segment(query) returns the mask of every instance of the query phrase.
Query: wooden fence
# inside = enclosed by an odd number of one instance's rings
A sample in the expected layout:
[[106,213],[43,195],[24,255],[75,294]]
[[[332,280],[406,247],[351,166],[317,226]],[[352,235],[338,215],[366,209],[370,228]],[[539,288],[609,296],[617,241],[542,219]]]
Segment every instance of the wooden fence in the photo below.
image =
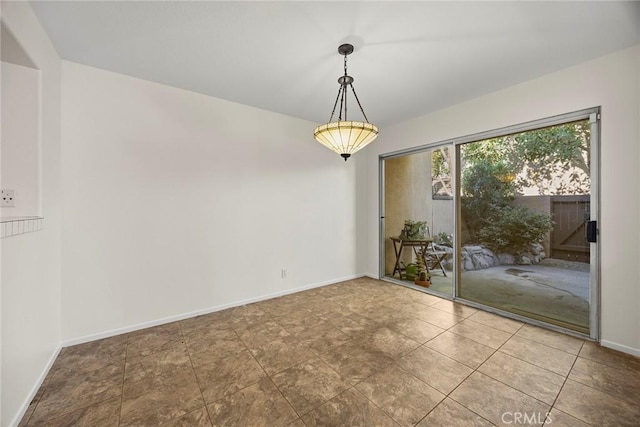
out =
[[578,195],[576,196],[551,196],[551,211],[555,224],[551,234],[550,242],[551,250],[549,256],[550,258],[590,263],[590,246],[586,239],[586,223],[590,218],[590,195]]

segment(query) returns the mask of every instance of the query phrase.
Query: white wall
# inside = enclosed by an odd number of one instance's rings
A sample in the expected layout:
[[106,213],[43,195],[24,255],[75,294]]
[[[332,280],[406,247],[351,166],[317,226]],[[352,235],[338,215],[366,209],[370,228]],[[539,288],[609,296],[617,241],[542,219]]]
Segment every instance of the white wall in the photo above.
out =
[[[345,162],[312,139],[313,123],[69,62],[63,61],[62,142],[63,146],[64,226],[63,253],[63,340],[68,343],[128,329],[144,324],[356,275],[355,162]],[[281,268],[288,270],[288,278],[281,279]]]
[[1,331],[1,409],[0,422],[2,426],[10,425],[20,419],[49,365],[59,349],[61,320],[60,315],[61,268],[60,249],[61,217],[59,170],[60,148],[60,61],[52,45],[26,2],[2,2],[2,21],[41,73],[41,135],[42,213],[44,218],[44,230],[2,239],[1,244]]
[[640,355],[640,234],[640,194],[638,190],[640,163],[640,48],[637,46],[500,91],[381,130],[379,139],[361,153],[367,156],[367,178],[359,181],[360,189],[367,192],[366,205],[359,205],[359,213],[368,217],[368,230],[359,242],[359,250],[367,253],[367,261],[362,270],[373,276],[378,276],[378,155],[402,149],[436,142],[551,116],[597,106],[602,106],[601,147],[601,236],[602,344]]

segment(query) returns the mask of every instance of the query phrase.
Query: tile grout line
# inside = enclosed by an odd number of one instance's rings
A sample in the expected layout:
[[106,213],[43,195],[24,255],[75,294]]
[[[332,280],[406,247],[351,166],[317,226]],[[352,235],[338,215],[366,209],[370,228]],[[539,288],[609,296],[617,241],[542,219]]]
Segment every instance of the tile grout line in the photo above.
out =
[[[508,339],[499,347],[480,365],[473,371],[486,376],[516,391],[521,393],[546,405],[550,405],[548,403],[544,402],[537,398],[506,383],[501,380],[480,371],[479,370],[489,359],[499,352],[502,347],[512,338],[516,336],[517,332],[525,326],[524,324],[513,333],[512,336]],[[511,355],[507,353],[501,352],[501,353],[525,363],[554,374],[562,376],[566,379],[568,377],[568,373],[566,376],[558,374],[542,367],[536,365],[527,361]],[[552,404],[549,409],[550,409],[554,406]]]
[[484,419],[491,424],[495,425],[481,415],[452,398],[451,395],[455,390],[469,378],[472,374],[476,372],[474,368],[465,378],[461,380],[459,384],[457,385],[447,394],[443,393],[446,397],[440,402],[425,415],[418,423],[420,423],[444,401],[448,398],[455,402],[461,406],[475,414],[481,418]]
[[[592,384],[588,384],[577,379],[573,378],[570,380],[581,385],[589,388],[596,391],[607,395],[612,398],[626,402],[632,404],[636,402],[632,402],[626,398],[621,396],[614,395],[603,389],[598,388]],[[575,361],[571,369],[572,370],[574,365],[578,362],[578,359],[586,360],[590,362],[595,363],[596,362],[585,358],[581,356],[577,356]],[[620,369],[618,368],[607,365],[601,364],[605,367],[611,369]],[[568,376],[567,374],[567,379],[569,379]]]
[[[376,404],[370,399],[357,389],[356,386],[379,373],[390,366],[394,365],[395,361],[391,358],[391,363],[385,366],[379,370],[364,378],[357,382],[346,389],[326,400],[318,406],[303,414],[306,415],[316,410],[338,396],[339,396],[350,390],[353,390],[353,392],[357,393],[363,397],[373,405],[380,410],[391,419],[394,423],[398,424],[396,420],[390,415]],[[318,358],[320,360],[326,365],[341,378],[347,382],[351,382],[345,378],[323,359],[321,356],[327,353],[328,351],[321,354],[316,354],[314,358]],[[354,313],[370,320],[373,320],[368,317],[352,311],[352,310],[345,306],[344,307]],[[357,341],[357,338],[353,338],[349,335],[345,334],[351,339],[347,342],[352,342]],[[330,324],[333,328],[341,332],[340,330],[329,322],[325,321]],[[300,414],[299,417],[305,426],[307,424],[302,421],[302,417]],[[306,362],[302,362],[293,366],[297,366]],[[338,348],[345,344],[335,347]],[[343,304],[335,303],[341,306]],[[294,411],[298,412],[294,407]],[[279,389],[276,384],[276,386],[280,392]]]
[[[559,390],[553,403],[551,406],[550,411],[554,409],[558,399],[568,380],[569,380],[569,376],[578,359],[580,351],[581,351],[585,344],[583,340],[583,342],[579,351],[574,360],[571,367],[566,375],[562,385]],[[573,414],[568,414],[571,416],[584,422],[589,425],[593,425],[579,418],[574,416]],[[555,408],[559,411],[563,412],[565,411],[561,411],[559,408]]]
[[[298,417],[287,424],[288,425],[296,421],[296,419],[301,419],[301,416],[295,408],[284,395],[280,389],[277,385],[273,380],[271,376],[266,370],[263,365],[259,362],[255,356],[248,347],[247,345],[234,328],[232,328],[238,339],[242,344],[253,359],[260,367],[266,376],[282,397],[289,406],[294,412]],[[254,385],[264,380],[264,377],[258,381],[241,389],[234,392],[234,394]],[[288,333],[289,333],[286,329],[277,322],[272,316],[267,313],[267,316],[277,324]],[[300,362],[300,364],[307,362],[305,361]],[[274,375],[278,373],[283,371],[276,372]],[[297,366],[297,364],[293,366]]]
[[[372,404],[384,413],[397,424],[400,424],[394,417],[357,389],[356,386],[366,381],[370,378],[378,374],[391,366],[397,367],[412,377],[431,388],[444,395],[444,393],[422,380],[416,377],[410,372],[398,365],[396,362],[400,359],[415,351],[421,347],[425,346],[426,342],[425,342],[414,349],[401,356],[396,359],[392,359],[392,362],[376,372],[361,380],[350,388],[355,390]],[[442,401],[448,397],[446,394],[444,399],[438,402],[424,417],[419,420],[417,424],[439,405]],[[448,330],[446,329],[431,339],[434,339]],[[456,362],[461,363],[447,356],[443,354],[443,356],[448,358]],[[467,376],[463,381],[466,380]]]
[[[485,420],[494,426],[494,424],[480,414],[467,407],[461,403],[455,400],[451,395],[454,391],[460,387],[468,378],[476,372],[482,373],[478,371],[481,366],[495,354],[496,354],[505,343],[511,339],[523,325],[521,325],[518,329],[512,333],[510,338],[506,340],[503,344],[493,351],[493,353],[485,359],[486,360],[476,368],[472,368],[467,365],[448,356],[430,347],[426,346],[426,342],[424,345],[425,347],[442,355],[458,363],[460,363],[466,366],[472,370],[463,380],[459,382],[457,386],[452,389],[449,393],[445,395],[445,398],[422,418],[419,422],[423,420],[440,405],[440,403],[448,398]],[[443,333],[456,326],[459,322],[442,332]],[[517,391],[519,390],[513,389]]]
[[[569,354],[573,356],[578,356],[581,349],[586,339],[574,337],[570,335],[566,335],[566,337],[575,339],[581,341],[580,349],[575,354],[566,350],[561,349],[540,341],[533,338],[526,337],[521,335],[516,336],[521,339],[525,339],[550,348],[556,350]],[[519,329],[523,329],[527,326],[533,326],[531,325],[525,324]],[[558,332],[553,332],[556,333]]]
[[[509,338],[488,357],[487,357],[483,363],[476,368],[462,381],[447,396],[448,397],[455,401],[450,395],[452,393],[470,377],[473,373],[477,372],[490,378],[498,382],[539,402],[545,405],[550,405],[527,393],[517,389],[508,384],[507,384],[502,381],[484,373],[478,370],[512,338],[517,335],[520,330],[526,326],[526,324],[522,324]],[[553,403],[548,407],[550,412],[553,408],[565,384],[568,379],[569,375],[579,356],[566,352],[565,353],[570,354],[575,357],[571,367],[566,375],[560,375],[564,377],[564,381],[557,394]],[[549,372],[559,375],[559,374],[512,355],[505,353],[503,353],[518,360]],[[547,346],[547,345],[534,340],[529,340],[556,350],[563,351],[554,347]],[[482,416],[461,403],[456,401],[459,404],[475,413],[483,418]],[[518,338],[528,340],[530,339],[518,335]],[[585,341],[583,340],[580,350],[584,345]]]
[[[293,405],[286,397],[280,389],[273,379],[272,375],[268,373],[247,347],[248,352],[249,351],[256,361],[263,369],[267,377],[271,382],[282,397],[289,405],[297,415],[297,419],[301,419],[301,416],[298,411]],[[318,357],[315,353],[314,356],[308,359],[306,359],[295,364],[280,371],[274,373],[273,376],[292,368],[298,366],[311,360]],[[297,340],[297,336],[291,332],[290,332],[276,320],[273,319],[279,326]],[[307,310],[312,317],[317,318],[314,314]],[[288,425],[296,420],[292,420]],[[246,346],[243,340],[243,344]]]
[[[247,388],[255,385],[267,378],[273,385],[297,416],[296,420],[302,418],[298,412],[284,395],[280,389],[275,383],[271,375],[266,371],[264,367],[251,351],[236,329],[232,325],[231,330],[235,333],[236,337],[244,347],[251,357],[258,365],[265,375],[264,377],[254,383],[248,385],[231,393],[234,394],[246,389]],[[279,324],[276,317],[266,312],[265,315],[293,337],[294,335],[287,331],[283,326]],[[273,374],[275,375],[293,367],[319,356],[314,355],[314,357],[300,362]],[[296,421],[294,418],[288,425]]]
[[[448,398],[450,393],[446,394],[441,391],[423,380],[415,376],[415,375],[396,363],[398,361],[394,361],[394,366],[398,367],[398,368],[412,377],[436,391],[445,397],[441,400],[422,417],[415,425],[419,424],[421,422],[444,401]],[[473,370],[469,375],[462,380],[461,383],[465,381],[473,372]],[[412,352],[402,356],[404,357]]]
[[[52,418],[55,420],[79,411],[85,410],[92,407],[100,405],[111,400],[116,400],[116,395],[111,397],[103,397],[92,402],[83,405],[73,409],[69,408],[61,413],[49,415],[48,420]],[[85,376],[105,369],[112,365],[115,358],[113,355],[106,358],[109,362],[106,365],[83,373]],[[124,347],[124,360],[122,361],[123,371],[123,380],[122,387],[124,386],[124,365],[126,361],[126,348],[129,337],[127,335]],[[47,376],[44,383],[45,387],[49,387],[49,376]],[[44,394],[39,398],[38,404],[40,403]],[[120,399],[122,402],[122,388],[121,389],[121,395]],[[105,341],[103,339],[96,341]],[[28,422],[31,422],[31,416]],[[61,381],[66,382],[66,379]],[[59,354],[56,362],[60,356]],[[34,409],[34,413],[32,416],[36,413]]]
[[[43,383],[42,388],[43,388],[42,393],[41,395],[39,389],[36,393],[37,399],[35,398],[31,401],[32,404],[34,399],[36,402],[34,407],[26,421],[24,425],[29,426],[31,420],[37,409],[43,395],[46,390],[46,388],[48,384]],[[20,424],[22,423],[22,419],[19,423]],[[45,380],[46,382],[46,377]]]
[[[478,370],[482,365],[501,349],[504,344],[512,338],[523,325],[521,325],[516,331],[512,333],[511,337],[491,353],[477,368],[471,368],[472,372],[470,373],[461,381],[446,395],[445,399],[448,398],[485,420],[491,424],[496,425],[480,414],[469,408],[460,402],[459,402],[450,396],[472,375],[477,372],[481,374]],[[513,387],[507,386],[511,388]],[[427,414],[425,417],[429,415]],[[514,389],[514,390],[519,391],[515,389]],[[436,351],[438,350],[433,350]],[[451,359],[454,360],[456,359]],[[462,362],[457,362],[460,363]]]
[[185,336],[183,332],[183,329],[181,321],[179,321],[178,324],[183,345],[184,343],[185,351],[189,359],[190,364],[192,372],[196,380],[204,406],[210,425],[213,425],[209,411],[208,406],[203,394],[203,390],[200,379],[197,374],[194,366],[192,356],[186,341],[187,341]]
[[[611,351],[622,354],[624,358],[630,357],[634,362],[640,362],[640,358],[635,356],[626,354],[627,353],[622,353],[616,350],[601,346],[598,342],[591,341],[589,340],[585,340],[585,345],[590,342],[597,346],[605,351]],[[607,359],[607,361],[605,362],[599,360],[588,356],[589,355],[582,355],[578,354],[578,356],[593,362],[597,363],[613,368],[619,369],[619,366],[616,366],[616,364],[611,362]],[[638,369],[640,372],[640,363],[638,365]]]
[[[294,410],[298,416],[302,423],[306,425],[302,419],[302,416],[306,415],[314,411],[336,397],[353,388],[355,388],[355,384],[328,399],[324,401],[319,405],[301,415],[298,411],[289,401],[284,395],[272,378],[270,378],[278,390]],[[314,357],[298,363],[273,375],[276,375],[287,370],[300,365],[314,359],[318,359],[347,383],[348,381],[322,358],[321,356],[332,350],[329,350],[320,354],[314,353]],[[313,317],[317,318],[323,322],[329,324],[330,326],[344,334],[343,332],[334,326],[327,320],[326,321],[321,319],[310,312]],[[345,335],[350,338],[348,342],[354,341],[354,338],[346,334]],[[334,302],[327,298],[327,300],[339,305],[342,305]],[[337,348],[347,343],[343,343],[335,348]],[[285,326],[279,325],[284,329],[286,330]],[[293,333],[292,336],[296,336]]]
[[125,346],[125,355],[123,363],[122,384],[121,389],[120,404],[120,408],[118,412],[118,426],[120,426],[122,421],[122,415],[124,395],[124,388],[126,375],[127,361],[129,349],[129,342],[131,336],[127,335]]
[[[577,357],[581,357],[579,355],[580,350],[579,349],[578,354],[574,354],[539,342],[516,334],[528,324],[522,324],[512,335],[507,341],[501,345],[498,349],[499,350],[509,341],[514,337],[535,343],[546,347],[554,350],[561,351],[566,354],[573,356],[577,359]],[[540,366],[536,364],[523,359],[517,356],[512,355],[508,353],[504,352],[504,354],[536,367],[561,376],[566,376],[550,370],[544,367]],[[581,349],[583,345],[584,347],[585,340],[582,340]]]
[[[367,397],[364,393],[360,392],[356,387],[358,385],[375,375],[381,372],[382,370],[375,373],[364,379],[342,393],[353,389],[353,393],[357,393],[381,411],[395,423],[399,426],[402,425],[398,421],[373,401]],[[388,367],[382,369],[386,369]]]
[[[302,419],[302,417],[308,414],[313,412],[333,399],[349,390],[353,389],[357,391],[355,388],[356,385],[365,380],[369,378],[370,376],[354,385],[353,384],[348,388],[335,395],[328,399],[324,401],[319,405],[302,414],[301,414],[286,397],[282,391],[275,382],[270,374],[265,372],[267,376],[276,388],[281,395],[289,405],[294,411],[302,423],[306,425],[306,424]],[[319,354],[313,352],[314,356],[309,359],[300,362],[290,367],[284,369],[274,374],[275,375],[305,363],[313,359],[318,359],[341,378],[345,381],[348,382],[345,378],[329,365],[321,356],[325,354],[329,351]],[[338,331],[344,334],[343,332],[331,324],[328,320],[324,320],[313,314],[314,313],[307,309],[304,309],[308,311],[311,316],[320,320],[323,324],[326,323]],[[295,339],[298,336],[290,332],[285,327],[281,325],[275,320],[276,323],[287,332],[291,334]],[[325,300],[342,306],[341,304],[333,302],[329,298],[323,297]],[[350,338],[348,342],[356,340],[350,336],[346,334],[345,335]],[[375,375],[377,372],[371,375],[371,376]],[[342,344],[336,347],[339,347],[344,344]],[[243,340],[243,344],[246,346]],[[257,360],[256,358],[256,362],[259,363]],[[352,311],[346,307],[345,308]],[[352,312],[356,314],[358,313]],[[294,422],[295,420],[291,421]]]
[[[475,314],[468,317],[463,321],[470,321],[476,324],[481,325],[485,327],[491,328],[497,331],[502,332],[508,334],[515,335],[525,324],[521,322],[519,323],[521,323],[518,327],[514,332],[508,331],[503,330],[498,328],[497,327],[486,324],[473,319],[470,317],[472,317],[477,313],[473,313]],[[510,320],[512,319],[507,319]],[[518,321],[513,321],[516,322]]]

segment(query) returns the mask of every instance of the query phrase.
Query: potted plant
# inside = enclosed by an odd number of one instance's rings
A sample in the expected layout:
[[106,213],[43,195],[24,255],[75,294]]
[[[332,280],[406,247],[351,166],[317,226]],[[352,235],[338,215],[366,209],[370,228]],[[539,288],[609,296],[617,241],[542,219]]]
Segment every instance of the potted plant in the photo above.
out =
[[431,276],[426,267],[424,259],[424,254],[422,250],[420,250],[417,258],[417,273],[414,279],[414,284],[426,287],[430,287],[431,284],[430,279]]
[[404,268],[407,280],[414,280],[418,277],[419,273],[419,268],[418,264],[414,263],[410,263],[406,265],[402,262],[401,263]]
[[426,221],[422,221],[404,220],[404,226],[403,233],[407,240],[411,240],[424,239],[426,236],[426,228],[427,226]]

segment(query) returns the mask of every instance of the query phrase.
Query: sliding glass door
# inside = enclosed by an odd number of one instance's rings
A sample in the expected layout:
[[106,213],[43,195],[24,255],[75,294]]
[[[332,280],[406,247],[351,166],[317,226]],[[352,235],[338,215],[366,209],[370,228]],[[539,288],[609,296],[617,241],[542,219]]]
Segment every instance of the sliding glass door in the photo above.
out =
[[[590,109],[514,126],[381,157],[381,276],[393,281],[451,297],[457,300],[516,318],[544,324],[598,338],[598,275],[597,217],[598,213],[599,109]],[[418,273],[425,270],[431,278],[425,286]]]
[[417,151],[409,154],[388,157],[382,161],[384,204],[383,208],[384,234],[383,264],[382,264],[383,276],[401,283],[424,288],[434,292],[453,296],[453,274],[454,258],[453,254],[454,218],[453,154],[455,149],[451,143]]
[[461,273],[458,283],[458,297],[504,311],[586,334],[590,333],[590,245],[586,232],[591,216],[592,181],[591,176],[591,120],[585,119],[467,143],[458,146],[461,179],[459,189],[461,241]]

